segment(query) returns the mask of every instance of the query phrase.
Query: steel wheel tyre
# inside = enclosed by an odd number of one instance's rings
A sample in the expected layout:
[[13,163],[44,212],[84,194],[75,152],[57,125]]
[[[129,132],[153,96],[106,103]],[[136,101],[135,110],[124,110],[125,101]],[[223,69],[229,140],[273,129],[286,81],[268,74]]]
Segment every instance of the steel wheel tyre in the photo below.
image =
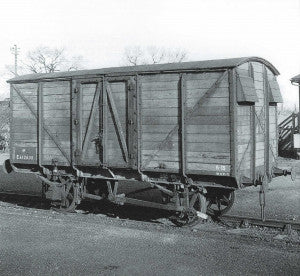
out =
[[171,222],[180,227],[187,226],[191,226],[195,224],[199,221],[199,218],[197,212],[207,213],[206,212],[205,200],[203,201],[204,197],[203,195],[199,193],[195,193],[190,199],[190,206],[189,210],[183,212],[179,212],[175,214],[169,218]]
[[220,216],[228,212],[234,203],[235,195],[234,191],[230,191],[225,193],[215,195],[215,196],[207,198],[208,202],[207,209],[207,214],[209,214],[211,216],[216,216],[214,217]]
[[76,187],[74,183],[70,181],[64,185],[62,193],[62,196],[60,208],[61,209],[68,212],[74,212],[77,206],[78,196],[78,192]]

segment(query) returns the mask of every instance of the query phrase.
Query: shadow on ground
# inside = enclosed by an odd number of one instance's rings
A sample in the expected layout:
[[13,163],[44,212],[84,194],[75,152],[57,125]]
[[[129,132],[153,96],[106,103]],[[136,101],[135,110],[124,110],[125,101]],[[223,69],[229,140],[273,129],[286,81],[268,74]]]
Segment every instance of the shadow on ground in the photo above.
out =
[[[129,205],[120,206],[105,200],[102,201],[84,201],[77,207],[76,212],[84,214],[101,214],[109,217],[116,218],[133,220],[138,221],[145,221],[150,222],[159,223],[158,219],[167,218],[172,214],[166,211],[156,209],[137,206]],[[48,210],[52,209],[59,212],[64,212],[64,210],[56,208],[51,206],[51,202],[47,200],[37,196],[26,195],[8,194],[0,194],[0,202],[5,203],[12,205],[29,208],[36,209],[41,209]]]

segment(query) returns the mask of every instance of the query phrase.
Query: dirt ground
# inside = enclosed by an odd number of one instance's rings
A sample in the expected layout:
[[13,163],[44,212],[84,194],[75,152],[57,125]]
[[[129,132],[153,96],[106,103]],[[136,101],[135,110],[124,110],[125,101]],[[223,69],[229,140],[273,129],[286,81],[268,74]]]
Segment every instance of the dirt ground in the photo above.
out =
[[[267,219],[280,219],[291,220],[300,222],[300,180],[298,179],[294,182],[288,177],[282,176],[274,179],[267,190],[266,195],[266,203],[265,210]],[[236,192],[236,199],[234,204],[232,208],[228,214],[237,215],[247,215],[253,217],[260,217],[259,193],[260,187],[250,187]]]
[[[266,214],[266,218],[275,219],[280,219],[300,221],[300,160],[278,158],[278,166],[281,168],[289,168],[294,167],[297,173],[297,177],[295,181],[291,180],[290,176],[282,176],[273,179],[268,188],[266,194],[266,204],[265,208]],[[254,217],[260,217],[259,193],[260,187],[249,187],[236,191],[236,200],[229,214],[236,215],[248,215]]]
[[[160,214],[156,216],[154,210],[144,209],[137,216],[130,212],[130,207],[121,207],[117,217],[103,212],[86,212],[84,208],[80,209],[74,214],[61,214],[42,205],[35,206],[22,204],[18,201],[0,200],[0,275],[192,275],[300,275],[300,235],[294,231],[289,236],[279,230],[259,228],[233,228],[212,222],[200,223],[192,227],[180,228],[176,227]],[[267,217],[295,220],[299,220],[300,181],[293,182],[288,178],[280,177],[274,180],[267,193]],[[0,191],[18,191],[31,194],[40,194],[40,183],[35,176],[18,174],[4,175],[0,167]],[[258,192],[259,188],[254,187],[237,191],[236,201],[230,213],[237,215],[249,215],[259,218]]]
[[298,234],[294,234],[295,238],[286,240],[278,233],[261,230],[261,232],[248,229],[230,229],[210,223],[200,224],[192,228],[178,228],[168,225],[124,219],[112,218],[102,215],[80,213],[74,214],[64,214],[49,210],[30,208],[0,201],[0,275],[171,275],[296,275],[300,274],[300,242]]

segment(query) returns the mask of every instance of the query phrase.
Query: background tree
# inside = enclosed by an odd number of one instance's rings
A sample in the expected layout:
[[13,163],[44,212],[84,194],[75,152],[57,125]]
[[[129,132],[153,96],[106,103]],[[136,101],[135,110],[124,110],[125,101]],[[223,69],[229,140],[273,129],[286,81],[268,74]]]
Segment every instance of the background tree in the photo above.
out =
[[182,49],[175,49],[175,50],[156,47],[154,46],[150,46],[146,48],[142,48],[138,46],[133,46],[125,48],[124,53],[124,63],[127,65],[134,65],[149,64],[170,63],[181,62],[186,60],[188,55],[186,50]]
[[[25,57],[21,59],[18,65],[18,75],[22,75],[32,73],[48,73],[60,71],[66,71],[82,69],[84,68],[83,63],[83,56],[70,56],[64,48],[52,48],[44,46],[40,46],[28,52]],[[0,75],[3,78],[7,79],[11,78],[15,76],[14,67],[13,65],[6,65],[4,70]]]
[[10,114],[9,101],[0,101],[0,153],[5,151],[6,146],[7,147],[9,139],[9,122]]
[[28,52],[27,58],[23,63],[26,69],[33,73],[49,73],[59,71],[64,71],[77,70],[82,68],[82,56],[67,56],[66,52],[64,48],[58,49],[60,48],[53,48],[41,46],[34,50]]
[[142,64],[144,63],[143,59],[143,55],[144,55],[143,51],[139,46],[135,46],[133,47],[129,47],[125,48],[124,52],[124,56],[126,65],[137,65]]

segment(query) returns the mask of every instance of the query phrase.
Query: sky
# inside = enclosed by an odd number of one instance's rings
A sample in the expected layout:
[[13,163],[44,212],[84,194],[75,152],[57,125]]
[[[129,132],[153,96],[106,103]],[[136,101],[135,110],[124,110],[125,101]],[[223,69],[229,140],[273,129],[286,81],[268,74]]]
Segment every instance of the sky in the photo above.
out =
[[20,48],[19,60],[24,59],[27,52],[39,46],[64,47],[70,55],[83,55],[85,68],[89,69],[124,65],[124,48],[134,46],[146,47],[153,46],[174,49],[185,49],[188,53],[188,61],[250,56],[257,56],[265,58],[275,66],[281,74],[278,79],[286,106],[293,108],[298,101],[298,87],[291,85],[289,79],[296,75],[300,74],[300,0],[184,0],[150,0],[49,0],[0,0],[0,100],[9,96],[9,87],[5,82],[10,77],[7,73],[6,65],[14,65],[14,57],[9,49],[15,44]]

